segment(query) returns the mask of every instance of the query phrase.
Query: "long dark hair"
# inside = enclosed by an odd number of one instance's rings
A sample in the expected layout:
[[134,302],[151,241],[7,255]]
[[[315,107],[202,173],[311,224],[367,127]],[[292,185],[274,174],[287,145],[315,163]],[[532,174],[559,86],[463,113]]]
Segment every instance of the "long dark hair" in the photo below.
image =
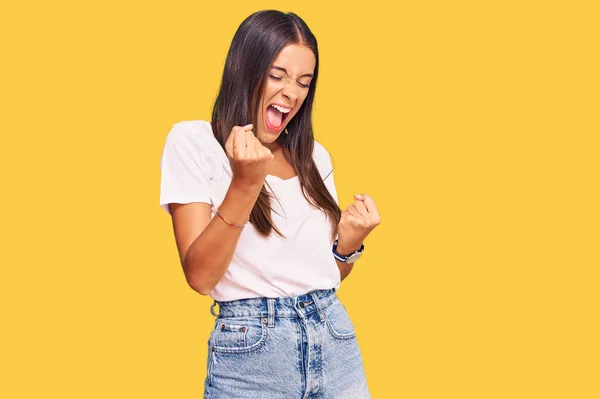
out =
[[[313,159],[314,137],[311,118],[317,80],[319,62],[317,41],[305,22],[294,13],[285,13],[274,10],[265,10],[254,13],[244,20],[234,35],[226,60],[220,89],[214,105],[212,116],[212,125],[215,136],[223,148],[233,127],[252,123],[256,128],[260,107],[260,99],[264,89],[269,69],[280,51],[289,44],[302,44],[311,49],[316,59],[315,67],[307,96],[298,112],[287,124],[288,134],[281,134],[278,139],[285,158],[296,171],[304,196],[309,203],[325,212],[332,224],[332,236],[334,236],[341,216],[340,209],[326,187]],[[278,234],[282,235],[273,222],[271,216],[271,195],[264,185],[250,215],[250,222],[262,236],[269,236],[273,230]]]

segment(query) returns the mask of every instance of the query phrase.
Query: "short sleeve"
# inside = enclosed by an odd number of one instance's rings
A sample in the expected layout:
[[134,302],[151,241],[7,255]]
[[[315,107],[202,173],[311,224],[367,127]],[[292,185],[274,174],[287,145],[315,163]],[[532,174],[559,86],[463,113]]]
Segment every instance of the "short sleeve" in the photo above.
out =
[[322,177],[326,187],[338,205],[339,203],[336,189],[334,179],[333,167],[330,154],[325,148],[325,147],[316,141],[315,140],[314,145],[313,157],[316,165]]
[[161,174],[160,189],[160,207],[170,214],[168,203],[175,203],[185,204],[193,202],[200,202],[212,204],[213,191],[209,174],[209,168],[203,167],[206,163],[203,159],[201,136],[192,129],[193,125],[188,122],[175,123],[166,138],[160,163]]

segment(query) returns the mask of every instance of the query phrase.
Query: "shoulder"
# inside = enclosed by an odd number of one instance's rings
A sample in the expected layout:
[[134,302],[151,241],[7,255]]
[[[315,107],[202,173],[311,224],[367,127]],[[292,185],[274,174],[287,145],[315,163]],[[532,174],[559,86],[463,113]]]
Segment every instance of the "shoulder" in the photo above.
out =
[[221,178],[223,169],[228,170],[229,166],[229,162],[225,153],[219,142],[214,136],[210,122],[202,120],[193,120],[191,121],[181,121],[174,124],[166,136],[163,152],[163,158],[161,162],[161,168],[165,162],[192,170],[200,169],[206,176],[217,180]]
[[205,146],[217,141],[214,137],[210,123],[203,120],[191,120],[189,121],[181,121],[174,124],[171,128],[166,137],[166,145],[179,147],[192,146],[194,147],[199,146]]
[[314,141],[313,156],[315,162],[324,161],[330,162],[331,161],[331,157],[327,149],[320,143],[316,140]]
[[328,176],[333,169],[331,157],[329,152],[322,144],[315,140],[314,142],[313,155],[313,159],[321,175],[324,177]]
[[165,152],[175,153],[180,157],[184,157],[199,163],[201,158],[204,163],[219,163],[228,164],[227,157],[223,149],[218,141],[214,136],[210,122],[202,120],[192,120],[190,121],[181,121],[174,124],[166,136],[164,148]]

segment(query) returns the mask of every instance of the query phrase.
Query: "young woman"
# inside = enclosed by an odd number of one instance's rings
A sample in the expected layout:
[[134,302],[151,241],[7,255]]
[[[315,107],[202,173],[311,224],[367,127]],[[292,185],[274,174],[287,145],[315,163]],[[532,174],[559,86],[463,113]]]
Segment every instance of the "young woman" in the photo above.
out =
[[335,292],[364,249],[363,240],[380,222],[377,206],[367,194],[356,195],[354,203],[341,213],[334,183],[330,156],[323,146],[314,140],[311,117],[319,66],[317,41],[303,20],[295,14],[269,10],[252,14],[238,28],[227,56],[220,90],[214,106],[212,121],[185,121],[174,124],[166,139],[161,161],[160,205],[171,215],[177,247],[187,282],[192,289],[215,300],[211,310],[216,317],[215,327],[210,336],[204,398],[218,399],[370,398],[353,324]]

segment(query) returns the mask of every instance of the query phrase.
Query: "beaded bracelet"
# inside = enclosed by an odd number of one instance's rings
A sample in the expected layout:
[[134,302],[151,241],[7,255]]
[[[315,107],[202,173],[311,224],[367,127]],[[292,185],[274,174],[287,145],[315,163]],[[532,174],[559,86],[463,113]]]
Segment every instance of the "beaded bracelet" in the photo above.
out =
[[219,210],[218,208],[216,213],[219,217],[222,220],[227,224],[230,226],[235,227],[243,227],[248,223],[240,224],[235,224],[228,221],[221,215]]

